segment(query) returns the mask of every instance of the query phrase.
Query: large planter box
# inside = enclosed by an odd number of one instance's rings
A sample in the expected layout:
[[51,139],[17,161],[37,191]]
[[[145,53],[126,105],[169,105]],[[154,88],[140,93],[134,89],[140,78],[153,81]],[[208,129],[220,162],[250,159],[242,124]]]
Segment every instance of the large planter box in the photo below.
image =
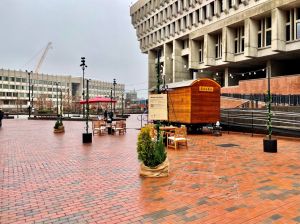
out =
[[83,133],[82,135],[82,139],[83,143],[92,143],[92,133]]
[[140,176],[145,177],[167,177],[169,174],[169,163],[168,156],[163,163],[155,167],[151,168],[146,166],[142,163],[140,165]]
[[56,130],[54,127],[54,133],[62,133],[66,130],[64,130],[64,126],[59,126]]
[[277,139],[268,139],[268,137],[267,137],[263,140],[263,144],[264,152],[275,153],[277,153]]

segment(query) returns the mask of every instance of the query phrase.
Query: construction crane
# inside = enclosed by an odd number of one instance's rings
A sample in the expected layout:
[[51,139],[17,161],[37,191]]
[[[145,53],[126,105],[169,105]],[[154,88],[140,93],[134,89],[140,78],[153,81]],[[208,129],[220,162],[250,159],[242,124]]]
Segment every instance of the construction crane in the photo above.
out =
[[34,73],[38,73],[41,66],[45,58],[48,51],[52,46],[52,42],[49,42],[46,47],[42,55],[42,56],[38,62],[38,63],[34,71]]

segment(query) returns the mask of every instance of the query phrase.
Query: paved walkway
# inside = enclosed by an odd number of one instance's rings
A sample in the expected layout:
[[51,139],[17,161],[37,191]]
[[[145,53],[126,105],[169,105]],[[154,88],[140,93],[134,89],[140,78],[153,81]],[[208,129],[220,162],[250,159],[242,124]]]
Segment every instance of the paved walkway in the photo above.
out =
[[171,167],[169,178],[151,179],[139,178],[139,167],[136,151],[137,130],[131,129],[123,136],[94,136],[92,145],[83,145],[81,135],[84,130],[84,122],[65,122],[66,133],[62,134],[52,134],[53,121],[4,120],[3,126],[0,130],[0,223],[150,223],[231,223],[265,223],[300,223],[300,140],[286,139],[278,139],[279,150],[277,154],[262,153],[262,136],[252,137],[248,134],[224,133],[221,138],[208,135],[189,136],[189,149],[168,150]]

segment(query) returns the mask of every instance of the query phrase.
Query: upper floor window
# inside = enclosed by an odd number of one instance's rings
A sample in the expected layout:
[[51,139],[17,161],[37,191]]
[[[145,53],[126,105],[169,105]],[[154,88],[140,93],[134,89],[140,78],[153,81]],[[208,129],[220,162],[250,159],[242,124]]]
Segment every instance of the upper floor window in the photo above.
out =
[[244,52],[244,26],[240,27],[239,27],[235,29],[235,40],[234,38],[235,46],[235,53],[240,53]]
[[189,39],[186,39],[182,41],[182,48],[185,49],[189,48]]
[[220,59],[222,56],[222,35],[221,33],[217,35],[216,36],[215,52],[215,57],[216,59]]
[[286,41],[292,41],[290,40],[300,39],[300,8],[295,8],[288,11],[287,10],[286,17]]
[[258,21],[258,48],[269,46],[271,45],[271,32],[272,26],[271,17],[267,17]]
[[199,63],[202,63],[203,61],[203,50],[204,52],[203,48],[204,44],[202,39],[199,43]]

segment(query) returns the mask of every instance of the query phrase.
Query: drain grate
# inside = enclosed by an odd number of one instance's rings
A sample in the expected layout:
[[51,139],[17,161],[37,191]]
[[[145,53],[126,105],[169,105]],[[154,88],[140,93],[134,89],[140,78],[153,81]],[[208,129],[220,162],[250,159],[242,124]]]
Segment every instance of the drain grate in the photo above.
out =
[[240,146],[236,144],[227,143],[229,144],[220,144],[216,146],[218,146],[227,148],[230,147]]

